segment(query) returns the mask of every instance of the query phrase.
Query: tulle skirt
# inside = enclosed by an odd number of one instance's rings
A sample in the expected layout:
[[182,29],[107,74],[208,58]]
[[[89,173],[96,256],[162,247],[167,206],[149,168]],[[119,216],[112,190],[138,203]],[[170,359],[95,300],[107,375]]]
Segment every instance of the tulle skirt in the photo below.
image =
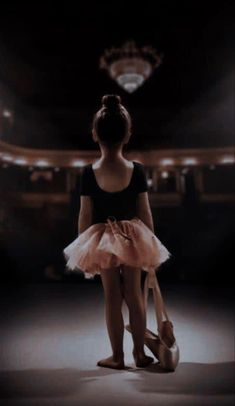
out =
[[123,265],[140,268],[147,272],[153,272],[164,262],[172,255],[156,236],[138,217],[134,217],[130,220],[117,220],[112,216],[108,216],[107,222],[93,224],[89,227],[67,246],[62,250],[66,261],[66,268],[68,272],[79,270],[92,277],[96,274],[100,274],[102,270],[108,269],[114,267],[120,267]]

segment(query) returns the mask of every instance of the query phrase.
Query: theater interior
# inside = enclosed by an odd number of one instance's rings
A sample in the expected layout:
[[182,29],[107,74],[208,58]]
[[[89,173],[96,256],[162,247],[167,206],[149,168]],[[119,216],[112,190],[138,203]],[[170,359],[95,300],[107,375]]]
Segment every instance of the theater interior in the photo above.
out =
[[[232,405],[234,401],[233,379],[234,375],[234,302],[233,297],[235,200],[234,73],[232,53],[232,2],[214,3],[207,9],[202,1],[156,2],[135,3],[120,1],[115,3],[87,1],[76,5],[65,2],[54,4],[15,2],[2,4],[0,18],[0,201],[1,314],[0,403],[6,405],[74,405],[121,404],[152,405],[159,401],[163,405]],[[157,363],[143,370],[135,369],[131,355],[131,335],[125,331],[126,363],[133,367],[122,372],[96,366],[96,361],[111,352],[104,317],[104,300],[100,275],[89,280],[82,271],[67,272],[63,248],[77,237],[80,202],[79,190],[82,167],[100,158],[100,150],[92,138],[92,119],[104,94],[118,94],[133,118],[133,133],[124,150],[125,158],[143,163],[146,172],[149,198],[156,234],[173,255],[161,266],[157,275],[166,307],[173,324],[180,351],[180,362],[174,373],[164,374]],[[157,330],[152,297],[150,292],[148,322],[152,330]],[[124,302],[123,307],[127,323],[128,310]]]

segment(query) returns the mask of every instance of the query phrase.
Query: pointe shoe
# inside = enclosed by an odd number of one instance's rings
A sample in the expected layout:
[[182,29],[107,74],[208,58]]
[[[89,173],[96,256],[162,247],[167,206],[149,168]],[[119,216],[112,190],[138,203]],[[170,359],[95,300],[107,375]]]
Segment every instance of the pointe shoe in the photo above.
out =
[[[165,321],[163,330],[162,339],[160,339],[158,335],[154,333],[150,330],[146,328],[144,338],[144,343],[149,349],[160,363],[163,368],[170,371],[174,371],[179,361],[179,348],[174,336],[171,330],[172,323],[168,321]],[[125,326],[127,331],[132,332],[130,324]],[[170,327],[170,332],[168,331]]]
[[[146,328],[144,336],[144,343],[149,349],[153,354],[158,361],[159,361],[159,347],[160,341],[158,336],[150,330]],[[125,327],[128,332],[132,333],[132,330],[130,324],[129,324],[125,326]]]

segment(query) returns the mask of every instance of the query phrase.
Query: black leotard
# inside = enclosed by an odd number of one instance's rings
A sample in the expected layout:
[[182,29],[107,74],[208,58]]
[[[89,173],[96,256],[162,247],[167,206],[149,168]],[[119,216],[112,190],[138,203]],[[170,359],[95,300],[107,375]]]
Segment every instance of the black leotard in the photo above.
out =
[[106,222],[107,216],[114,216],[118,220],[129,220],[137,215],[136,208],[137,195],[139,193],[148,191],[148,185],[144,165],[136,161],[132,161],[134,165],[131,180],[128,186],[120,191],[108,192],[100,188],[96,180],[92,166],[92,163],[85,165],[82,170],[79,187],[80,195],[91,196],[93,203],[93,217],[92,224],[102,222]]

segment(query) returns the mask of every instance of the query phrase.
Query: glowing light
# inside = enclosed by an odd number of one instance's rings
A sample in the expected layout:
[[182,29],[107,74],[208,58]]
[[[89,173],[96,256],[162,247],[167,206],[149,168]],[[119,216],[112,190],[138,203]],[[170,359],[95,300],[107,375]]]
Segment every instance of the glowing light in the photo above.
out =
[[158,51],[151,46],[137,47],[134,41],[128,41],[119,48],[114,48],[106,49],[100,59],[100,68],[107,70],[109,76],[113,79],[127,92],[132,93],[140,87],[150,76],[153,72],[162,62],[162,55],[157,52]]
[[185,159],[184,160],[184,164],[189,165],[194,165],[198,162],[196,158],[187,158]]
[[131,93],[133,92],[139,87],[143,84],[145,79],[143,75],[135,73],[125,73],[121,75],[119,75],[116,79],[118,84],[128,92]]
[[73,161],[71,165],[74,167],[80,167],[84,166],[84,161],[82,160],[77,160]]
[[166,158],[164,159],[163,159],[159,162],[163,165],[172,165],[174,162],[174,160],[170,158]]
[[234,163],[235,161],[235,157],[231,155],[232,156],[225,156],[221,159],[221,163],[225,164]]
[[12,156],[3,154],[2,157],[3,160],[6,161],[12,161],[13,159],[13,157]]
[[152,186],[153,184],[153,180],[150,178],[148,178],[147,181],[148,186]]
[[27,164],[27,160],[24,158],[16,158],[14,161],[14,163],[19,165],[23,165]]
[[12,115],[10,111],[6,109],[4,109],[2,115],[7,118],[10,118]]
[[169,173],[167,171],[163,171],[162,173],[161,171],[161,177],[166,179],[167,178],[169,177]]
[[210,169],[213,170],[215,169],[215,165],[210,165]]
[[55,167],[54,170],[56,172],[60,171],[60,168],[59,167]]
[[38,159],[35,163],[36,166],[40,167],[44,167],[49,166],[49,165],[48,161],[41,159],[39,161]]

